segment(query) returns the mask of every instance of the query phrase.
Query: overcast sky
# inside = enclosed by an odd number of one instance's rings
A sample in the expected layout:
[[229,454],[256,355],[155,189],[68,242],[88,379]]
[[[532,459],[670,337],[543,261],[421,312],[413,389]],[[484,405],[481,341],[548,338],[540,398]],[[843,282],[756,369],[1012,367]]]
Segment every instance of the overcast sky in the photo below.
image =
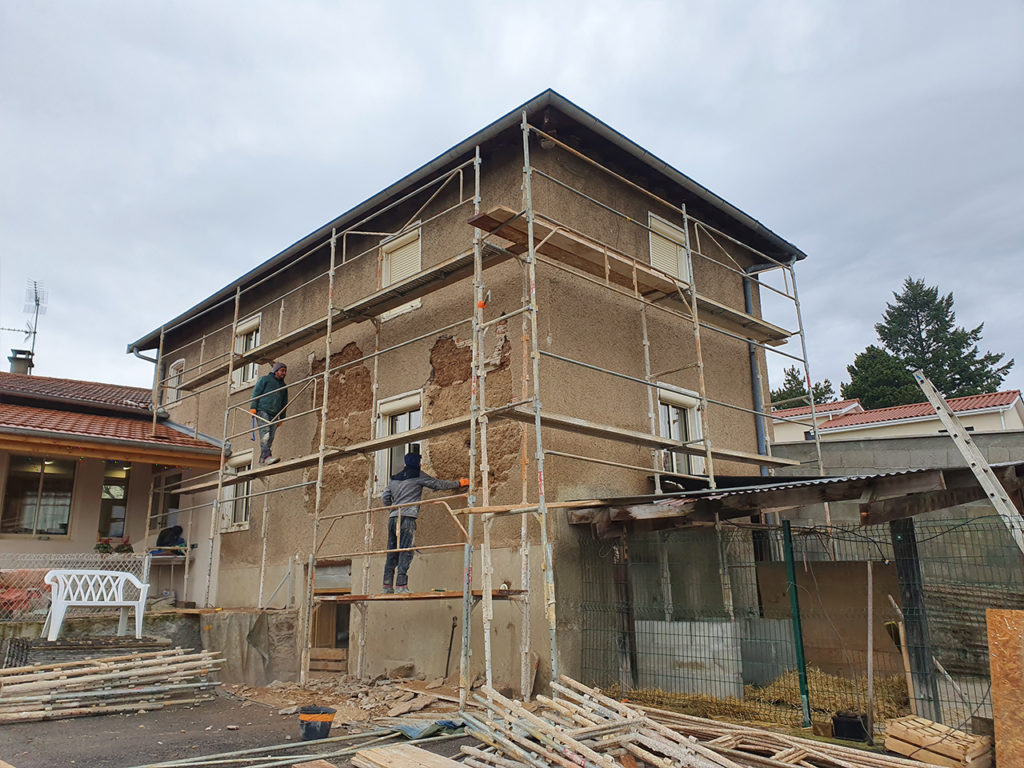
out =
[[[814,377],[840,384],[854,355],[875,340],[873,325],[908,274],[953,292],[960,325],[985,324],[982,349],[1007,353],[1019,362],[1003,386],[1024,388],[1020,266],[1024,260],[1024,3],[1014,0],[978,2],[603,2],[209,2],[27,2],[0,0],[0,325],[22,327],[26,281],[41,280],[49,295],[37,342],[37,374],[150,386],[153,366],[124,354],[126,345],[549,86],[753,216],[810,255],[797,271]],[[0,331],[0,350],[23,345],[23,335]]]

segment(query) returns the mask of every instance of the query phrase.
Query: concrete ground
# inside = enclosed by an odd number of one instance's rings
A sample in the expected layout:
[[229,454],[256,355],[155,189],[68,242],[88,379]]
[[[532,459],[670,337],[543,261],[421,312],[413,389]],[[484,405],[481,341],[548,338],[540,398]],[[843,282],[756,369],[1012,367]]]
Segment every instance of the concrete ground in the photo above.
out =
[[[194,707],[177,707],[142,714],[108,715],[43,722],[0,725],[0,758],[16,768],[56,768],[72,766],[87,768],[132,768],[156,762],[189,758],[300,740],[298,715],[279,715],[274,708],[221,693],[216,698]],[[458,744],[471,742],[461,739],[443,741],[423,746],[442,754],[458,754]],[[316,754],[345,747],[307,742],[302,752],[311,757],[297,758],[292,762],[315,759]],[[330,736],[343,735],[349,731],[342,723],[335,723]],[[349,766],[347,757],[328,760],[341,768]],[[352,730],[363,730],[369,725],[364,723]],[[240,767],[248,763],[234,763]]]

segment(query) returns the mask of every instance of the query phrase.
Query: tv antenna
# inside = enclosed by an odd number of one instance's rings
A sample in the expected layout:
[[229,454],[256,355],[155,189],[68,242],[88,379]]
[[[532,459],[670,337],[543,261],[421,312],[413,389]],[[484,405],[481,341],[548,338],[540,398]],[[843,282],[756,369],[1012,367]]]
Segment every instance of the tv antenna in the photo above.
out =
[[40,281],[28,280],[26,288],[24,312],[32,316],[31,320],[27,321],[24,329],[4,327],[0,327],[0,331],[6,331],[24,334],[26,343],[31,339],[30,352],[33,360],[40,315],[45,315],[48,297],[48,292]]

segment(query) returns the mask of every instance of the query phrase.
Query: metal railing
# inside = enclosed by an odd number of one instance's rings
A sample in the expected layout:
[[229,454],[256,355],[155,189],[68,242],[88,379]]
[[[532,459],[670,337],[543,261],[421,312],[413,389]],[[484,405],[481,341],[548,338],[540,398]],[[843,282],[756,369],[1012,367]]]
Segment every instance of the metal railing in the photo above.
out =
[[[837,712],[872,713],[874,723],[912,713],[970,731],[973,717],[992,717],[985,610],[1024,608],[1024,568],[1010,536],[996,514],[964,520],[904,520],[872,527],[794,528],[788,547],[782,527],[726,526],[632,535],[610,542],[582,539],[582,678],[614,691],[618,697],[701,715],[807,724],[801,702],[806,697],[810,721],[828,720]],[[793,564],[797,611],[792,610],[787,564]]]
[[[50,606],[50,587],[43,581],[47,572],[54,569],[92,569],[128,572],[145,582],[148,578],[149,562],[145,554],[121,553],[0,553],[0,622],[44,621]],[[67,613],[69,617],[107,613],[120,610],[108,608],[70,607]]]

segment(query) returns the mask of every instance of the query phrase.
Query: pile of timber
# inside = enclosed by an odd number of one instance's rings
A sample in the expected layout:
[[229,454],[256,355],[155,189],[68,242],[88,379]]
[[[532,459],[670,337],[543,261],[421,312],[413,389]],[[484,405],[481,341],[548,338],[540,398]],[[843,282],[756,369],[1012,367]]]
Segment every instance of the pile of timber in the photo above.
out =
[[950,768],[989,768],[993,763],[993,745],[991,737],[974,735],[917,716],[910,716],[887,721],[885,727],[885,746],[887,750],[912,757],[930,765],[946,766]]
[[608,697],[563,675],[552,687],[558,699],[538,696],[532,709],[485,686],[476,698],[484,708],[483,714],[462,714],[469,732],[489,748],[463,747],[464,764],[476,768],[517,768],[521,766],[543,766],[619,768],[645,766],[695,768],[921,768],[921,762],[811,740],[659,710],[633,707]]
[[0,723],[29,722],[104,714],[155,710],[174,705],[190,705],[213,698],[213,689],[220,684],[210,677],[224,661],[208,651],[194,652],[177,648],[163,651],[134,653],[118,656],[0,669]]

